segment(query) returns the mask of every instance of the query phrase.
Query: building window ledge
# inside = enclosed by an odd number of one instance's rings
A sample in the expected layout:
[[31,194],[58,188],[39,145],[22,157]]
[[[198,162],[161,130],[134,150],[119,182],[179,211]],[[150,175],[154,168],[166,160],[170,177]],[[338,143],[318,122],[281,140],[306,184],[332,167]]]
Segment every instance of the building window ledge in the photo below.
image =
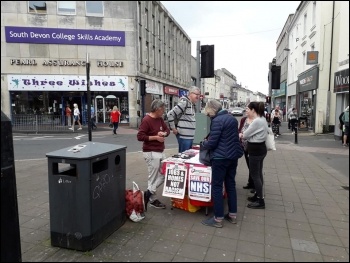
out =
[[309,35],[309,39],[311,39],[316,33],[316,31],[314,31]]

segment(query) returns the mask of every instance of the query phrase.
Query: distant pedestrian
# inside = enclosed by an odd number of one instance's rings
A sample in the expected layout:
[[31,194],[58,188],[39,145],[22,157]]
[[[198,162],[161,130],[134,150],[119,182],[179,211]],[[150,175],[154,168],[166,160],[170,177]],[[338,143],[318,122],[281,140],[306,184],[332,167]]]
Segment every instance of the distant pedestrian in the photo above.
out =
[[288,129],[291,129],[291,122],[289,116],[289,115],[292,111],[294,107],[293,106],[292,104],[291,107],[288,109],[287,114],[288,125]]
[[297,129],[298,115],[296,109],[297,108],[292,108],[292,110],[288,117],[290,120],[290,124],[292,132],[293,135],[296,131],[297,133]]
[[148,170],[148,184],[147,189],[144,193],[144,197],[145,209],[147,210],[148,201],[151,207],[162,209],[167,207],[157,199],[156,194],[157,188],[164,183],[164,176],[160,173],[161,163],[166,157],[164,153],[165,146],[164,142],[166,137],[171,133],[164,121],[163,116],[165,109],[165,103],[160,100],[154,100],[151,104],[151,112],[142,119],[137,136],[138,141],[142,141],[143,143],[142,149],[144,158],[146,162]]
[[72,131],[74,132],[75,121],[76,122],[77,122],[79,126],[80,127],[76,130],[82,130],[82,126],[80,120],[80,112],[77,104],[75,103],[72,105],[74,106],[73,117],[74,117],[72,127],[68,129],[74,130]]
[[72,111],[69,104],[67,104],[65,109],[65,113],[67,121],[67,124],[70,128],[72,125]]
[[92,131],[94,127],[96,130],[97,128],[95,121],[95,110],[92,104],[91,105],[91,127]]
[[271,121],[272,130],[275,136],[276,139],[280,134],[279,129],[281,122],[281,116],[279,111],[277,109],[274,113],[272,118]]
[[342,120],[344,124],[343,127],[344,132],[343,141],[343,145],[344,147],[348,147],[350,145],[347,143],[347,139],[349,134],[349,106],[347,106],[342,117]]
[[117,131],[120,120],[120,116],[121,114],[117,106],[114,106],[113,109],[110,114],[110,118],[111,122],[113,125],[113,134],[116,135],[117,135],[117,134],[116,130]]

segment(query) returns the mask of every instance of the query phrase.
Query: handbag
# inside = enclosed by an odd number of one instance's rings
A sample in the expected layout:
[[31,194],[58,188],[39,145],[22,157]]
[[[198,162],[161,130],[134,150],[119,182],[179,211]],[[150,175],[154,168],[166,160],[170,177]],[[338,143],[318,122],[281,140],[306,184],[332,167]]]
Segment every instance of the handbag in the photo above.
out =
[[210,150],[203,147],[202,142],[200,142],[199,157],[199,161],[203,164],[207,166],[211,166],[211,161],[210,156],[211,158]]
[[113,123],[109,123],[109,128],[113,128]]
[[269,151],[270,150],[276,150],[275,144],[274,135],[271,128],[268,128],[268,134],[265,142],[267,150]]

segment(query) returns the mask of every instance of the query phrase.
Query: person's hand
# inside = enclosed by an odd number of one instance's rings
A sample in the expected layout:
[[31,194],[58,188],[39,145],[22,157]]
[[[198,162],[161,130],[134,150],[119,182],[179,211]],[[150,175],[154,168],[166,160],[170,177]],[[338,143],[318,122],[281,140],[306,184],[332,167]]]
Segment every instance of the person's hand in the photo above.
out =
[[158,132],[158,136],[163,137],[164,137],[168,134],[165,132],[160,132],[162,131]]
[[175,136],[178,132],[179,131],[175,128],[173,128],[172,131]]
[[164,136],[157,136],[157,141],[162,142],[166,141],[165,140]]

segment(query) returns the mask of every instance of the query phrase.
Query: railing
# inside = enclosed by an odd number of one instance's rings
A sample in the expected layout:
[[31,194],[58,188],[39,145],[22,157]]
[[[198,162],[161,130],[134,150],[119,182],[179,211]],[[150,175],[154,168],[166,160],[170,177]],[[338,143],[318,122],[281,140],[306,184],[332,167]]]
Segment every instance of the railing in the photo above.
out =
[[65,116],[49,114],[38,115],[30,114],[13,114],[12,117],[12,130],[15,132],[36,132],[34,133],[50,131],[52,132],[59,131],[69,131],[68,121]]

